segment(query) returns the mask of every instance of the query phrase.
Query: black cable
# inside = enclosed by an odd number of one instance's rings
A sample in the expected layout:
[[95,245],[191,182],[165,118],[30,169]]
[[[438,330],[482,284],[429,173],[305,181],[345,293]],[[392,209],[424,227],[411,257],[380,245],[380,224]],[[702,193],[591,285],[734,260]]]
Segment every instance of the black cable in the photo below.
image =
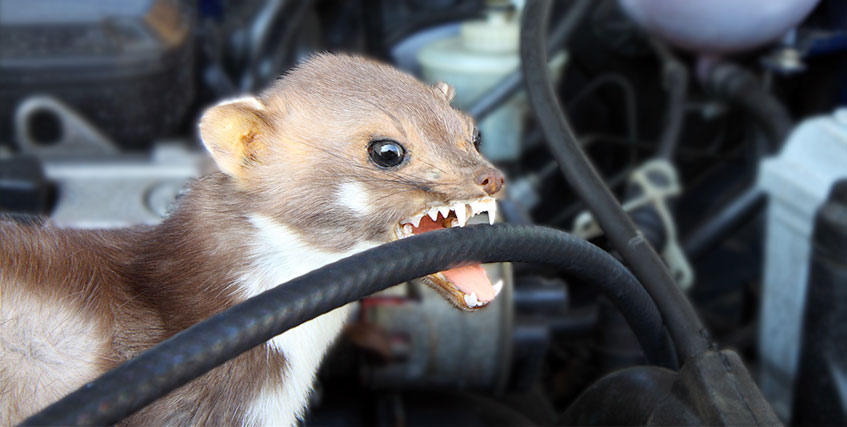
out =
[[723,63],[713,67],[706,80],[706,89],[719,98],[733,106],[739,108],[752,117],[762,129],[770,142],[769,150],[772,154],[777,152],[793,128],[793,121],[786,107],[775,97],[766,90],[751,72],[735,64],[729,63]]
[[[763,87],[753,74],[740,66],[730,63],[724,63],[716,66],[710,73],[706,81],[707,89],[719,98],[752,116],[767,138],[769,145],[768,149],[771,154],[776,154],[793,129],[793,121],[786,107]],[[698,257],[721,242],[726,236],[755,216],[765,205],[765,196],[761,189],[754,186],[741,193],[724,206],[722,210],[697,226],[684,240],[683,247],[688,256],[694,258]]]
[[[282,34],[274,40],[274,44],[280,46],[285,50],[279,51],[279,55],[274,55],[270,56],[270,72],[271,76],[265,76],[265,80],[260,83],[264,85],[276,78],[283,71],[287,61],[297,60],[298,58],[292,57],[295,52],[296,43],[303,30],[304,25],[308,22],[307,17],[311,7],[311,0],[300,0],[299,3],[295,4],[295,8],[287,17],[288,22],[284,25]],[[254,86],[250,91],[255,91],[261,88]],[[255,84],[258,79],[254,79]],[[258,72],[258,69],[253,72]]]
[[187,329],[86,385],[23,422],[24,425],[111,425],[158,398],[243,352],[295,326],[338,307],[399,283],[449,268],[470,264],[508,261],[546,264],[558,268],[577,281],[595,286],[615,304],[636,334],[650,363],[668,367],[675,367],[675,355],[667,343],[661,316],[653,302],[629,271],[609,254],[585,241],[556,230],[542,227],[497,224],[440,230],[386,244],[328,265],[247,300]]
[[[523,87],[523,74],[520,67],[502,79],[487,92],[472,102],[466,112],[480,122],[489,114],[495,110]],[[577,0],[570,8],[567,14],[554,29],[547,47],[548,56],[552,55],[568,41],[585,15],[597,1],[591,0]]]
[[683,239],[683,249],[687,256],[693,259],[698,258],[721,242],[724,237],[737,230],[757,214],[759,210],[765,206],[766,197],[758,187],[753,186],[740,194],[730,201],[718,212],[699,225]]
[[665,120],[665,124],[658,144],[657,157],[669,160],[673,158],[680,141],[680,136],[685,116],[685,105],[687,97],[689,75],[686,66],[676,58],[665,44],[656,38],[650,38],[649,42],[652,48],[662,62],[663,82],[668,93]]
[[[656,38],[649,38],[649,44],[659,58],[662,64],[662,80],[668,94],[666,104],[665,123],[656,150],[656,157],[672,163],[679,146],[682,128],[686,113],[685,108],[688,85],[688,69],[672,53],[665,44]],[[655,206],[649,205],[638,208],[628,214],[653,248],[664,249],[667,242],[667,231],[661,216]],[[626,193],[628,197],[635,197],[645,190],[634,183],[630,183]]]
[[262,12],[273,14],[268,19],[272,21],[256,43],[256,47],[251,53],[246,73],[242,78],[242,84],[247,86],[241,89],[248,91],[255,91],[265,85],[283,71],[284,61],[288,60],[297,37],[300,33],[311,4],[311,0],[295,0],[286,4],[270,3],[265,7],[275,9],[269,12]]
[[[598,89],[604,86],[609,85],[617,86],[620,90],[623,97],[626,113],[626,118],[627,136],[630,142],[634,144],[638,142],[639,133],[637,123],[637,110],[635,90],[631,83],[624,77],[615,73],[608,73],[599,76],[593,79],[588,83],[576,94],[571,99],[567,106],[568,110],[573,110],[591,94]],[[583,146],[587,145],[583,141]]]
[[565,177],[584,202],[588,205],[597,221],[624,259],[655,301],[665,320],[681,360],[685,360],[710,349],[713,345],[708,333],[691,305],[669,274],[661,259],[628,217],[580,148],[575,136],[564,115],[547,72],[546,64],[545,35],[551,4],[550,0],[528,0],[525,4],[521,28],[521,55],[528,96],[534,112],[546,136],[546,140]]
[[[639,151],[655,151],[655,143],[644,140],[633,143],[627,138],[612,134],[591,133],[582,135],[580,141],[582,147],[588,147],[592,145],[608,145],[617,146],[621,149],[625,149],[634,148]],[[716,154],[714,149],[710,147],[706,149],[697,149],[686,147],[678,147],[676,151],[677,156],[684,156],[688,158],[699,159],[708,159],[728,161],[735,161],[739,159],[739,155],[733,152],[722,154]],[[712,145],[716,145],[713,141]],[[614,187],[612,184],[608,186]]]

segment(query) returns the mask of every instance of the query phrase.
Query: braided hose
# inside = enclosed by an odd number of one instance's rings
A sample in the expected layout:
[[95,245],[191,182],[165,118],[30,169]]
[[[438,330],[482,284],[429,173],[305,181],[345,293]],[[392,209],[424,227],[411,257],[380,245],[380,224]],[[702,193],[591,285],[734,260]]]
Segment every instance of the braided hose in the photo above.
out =
[[649,362],[667,367],[674,367],[675,356],[666,336],[661,316],[653,301],[627,269],[611,256],[590,243],[557,230],[541,227],[500,224],[451,228],[432,232],[382,245],[328,265],[251,298],[185,330],[105,374],[24,421],[23,425],[112,425],[148,404],[227,361],[285,331],[331,310],[396,284],[449,268],[478,263],[503,262],[524,262],[544,264],[558,268],[572,279],[595,287],[615,304],[636,334]]

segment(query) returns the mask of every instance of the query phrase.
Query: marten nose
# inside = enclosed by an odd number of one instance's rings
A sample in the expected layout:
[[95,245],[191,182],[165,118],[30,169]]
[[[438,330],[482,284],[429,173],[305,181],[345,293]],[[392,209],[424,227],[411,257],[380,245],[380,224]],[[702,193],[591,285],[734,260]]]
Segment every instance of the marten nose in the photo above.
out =
[[504,177],[502,173],[496,169],[492,168],[486,168],[477,173],[474,178],[474,182],[478,185],[480,185],[487,194],[493,195],[500,191],[504,183]]

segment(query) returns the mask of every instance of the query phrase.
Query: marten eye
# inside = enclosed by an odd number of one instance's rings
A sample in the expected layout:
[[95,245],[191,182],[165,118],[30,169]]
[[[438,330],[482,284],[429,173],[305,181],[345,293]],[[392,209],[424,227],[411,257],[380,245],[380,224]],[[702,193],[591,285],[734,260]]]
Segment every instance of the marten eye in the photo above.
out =
[[475,148],[479,151],[479,149],[481,142],[481,135],[480,131],[476,128],[474,128],[472,132],[472,141]]
[[397,142],[392,140],[377,140],[371,142],[368,147],[368,152],[371,159],[377,166],[388,168],[396,167],[402,163],[405,157],[405,148]]

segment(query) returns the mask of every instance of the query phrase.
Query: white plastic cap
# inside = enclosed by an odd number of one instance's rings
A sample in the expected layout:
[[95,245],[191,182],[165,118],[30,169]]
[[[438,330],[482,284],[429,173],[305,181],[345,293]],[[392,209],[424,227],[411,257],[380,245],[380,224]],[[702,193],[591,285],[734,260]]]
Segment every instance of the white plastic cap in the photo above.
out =
[[471,51],[495,53],[504,53],[517,52],[519,48],[519,16],[516,12],[501,10],[492,10],[487,13],[487,19],[462,23],[460,30],[460,36],[464,47]]

